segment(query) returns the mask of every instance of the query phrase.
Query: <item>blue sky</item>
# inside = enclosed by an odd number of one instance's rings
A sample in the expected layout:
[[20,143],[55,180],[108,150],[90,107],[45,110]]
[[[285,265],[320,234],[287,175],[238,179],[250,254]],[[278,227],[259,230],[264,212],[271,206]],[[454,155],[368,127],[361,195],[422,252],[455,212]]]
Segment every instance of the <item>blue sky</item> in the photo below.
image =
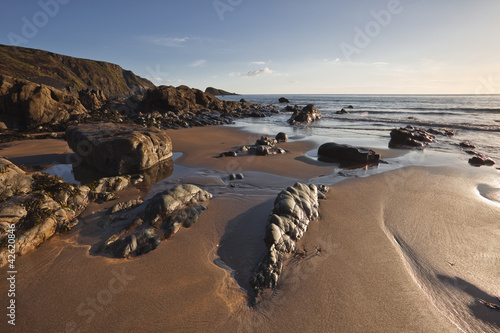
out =
[[354,1],[292,0],[182,0],[175,1],[85,0],[45,0],[35,1],[3,0],[0,4],[0,43],[41,49],[72,56],[112,62],[152,80],[155,84],[178,85],[182,84],[202,89],[212,86],[240,93],[432,93],[500,93],[500,0],[358,0]]

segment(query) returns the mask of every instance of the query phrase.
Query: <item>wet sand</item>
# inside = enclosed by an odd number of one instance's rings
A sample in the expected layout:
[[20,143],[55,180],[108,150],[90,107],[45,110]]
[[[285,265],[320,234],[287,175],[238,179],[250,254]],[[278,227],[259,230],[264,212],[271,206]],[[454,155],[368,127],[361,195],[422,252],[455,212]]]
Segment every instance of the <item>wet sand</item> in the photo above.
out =
[[[289,260],[274,296],[253,308],[248,308],[245,282],[263,252],[263,230],[274,199],[281,189],[296,182],[331,173],[334,168],[326,163],[305,163],[299,158],[314,146],[306,142],[286,143],[289,154],[263,157],[212,158],[237,145],[252,144],[258,136],[233,128],[207,127],[169,132],[176,150],[185,154],[175,162],[179,165],[216,170],[212,173],[196,171],[198,177],[208,174],[221,181],[210,181],[207,189],[216,195],[207,205],[208,209],[193,227],[181,230],[151,253],[140,257],[121,260],[92,255],[89,251],[96,241],[91,231],[96,230],[94,214],[106,206],[90,206],[78,227],[71,232],[53,237],[33,253],[17,258],[17,330],[34,332],[65,331],[198,332],[312,332],[444,332],[496,332],[500,326],[499,313],[478,303],[478,297],[495,303],[494,296],[500,296],[499,245],[499,228],[500,204],[481,195],[479,184],[499,188],[476,169],[406,168],[368,177],[347,180],[332,186],[327,200],[321,201],[320,219],[314,222],[298,246],[307,250],[307,258]],[[228,187],[227,172],[241,172],[247,176],[234,188]],[[130,189],[121,195],[122,199],[145,195],[144,191]],[[168,181],[153,188],[153,192],[169,185]],[[2,278],[0,290],[7,290],[7,283]]]

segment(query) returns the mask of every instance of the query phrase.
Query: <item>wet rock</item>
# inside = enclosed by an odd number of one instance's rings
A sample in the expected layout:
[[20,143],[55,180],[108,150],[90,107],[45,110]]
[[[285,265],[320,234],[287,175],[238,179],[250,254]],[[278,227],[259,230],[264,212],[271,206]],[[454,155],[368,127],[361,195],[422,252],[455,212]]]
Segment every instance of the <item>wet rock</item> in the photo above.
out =
[[257,140],[256,141],[255,146],[262,146],[260,145],[268,146],[272,146],[272,147],[276,145],[278,141],[276,139],[272,139],[267,136],[261,136],[261,138]]
[[286,98],[284,97],[280,97],[278,101],[280,102],[278,103],[290,103],[290,101]]
[[66,139],[71,149],[78,155],[89,165],[106,175],[117,175],[124,174],[139,173],[172,156],[172,144],[170,138],[162,131],[152,128],[145,128],[135,125],[124,125],[109,123],[98,123],[96,124],[82,124],[68,127],[66,131]]
[[275,138],[278,143],[282,142],[286,142],[288,141],[288,137],[286,133],[282,132],[279,132],[276,136]]
[[346,108],[349,109],[354,109],[353,105],[350,105]]
[[299,109],[297,105],[294,106],[288,105],[285,107],[285,111],[291,112],[295,112],[297,111],[298,113],[298,109]]
[[309,104],[300,111],[301,112],[295,111],[294,113],[288,121],[291,124],[303,123],[307,124],[322,118],[322,116],[316,108],[311,104]]
[[341,110],[336,112],[336,114],[350,114],[350,112],[343,108]]
[[427,145],[434,141],[435,136],[421,129],[409,125],[405,128],[395,129],[390,132],[391,139],[389,143],[389,148],[413,148],[411,147],[423,148]]
[[89,196],[90,188],[65,182],[58,177],[42,173],[27,174],[7,160],[0,158],[0,189],[1,193],[0,214],[0,259],[0,267],[7,263],[9,253],[6,244],[6,240],[8,229],[8,224],[15,224],[15,231],[16,239],[15,243],[16,255],[23,255],[33,250],[46,240],[53,236],[57,232],[69,230],[79,222],[76,218],[88,205],[90,201]]
[[238,156],[236,152],[234,151],[227,151],[229,152],[224,152],[219,155],[220,159],[222,157],[236,157]]
[[[297,182],[293,187],[289,187],[278,195],[274,203],[274,207],[272,213],[269,217],[266,229],[265,242],[269,252],[256,268],[250,282],[257,295],[256,299],[259,299],[261,293],[264,289],[275,288],[282,273],[285,261],[296,248],[295,242],[301,238],[307,230],[309,223],[314,220],[319,216],[318,188],[314,185],[305,185]],[[324,191],[327,187],[322,187]]]
[[454,131],[446,129],[437,129],[429,128],[427,131],[427,132],[435,135],[439,135],[444,136],[451,137],[455,135]]
[[339,144],[331,142],[332,143],[326,143],[320,146],[318,150],[318,156],[320,160],[328,162],[339,162],[346,161],[359,163],[364,164],[368,164],[379,163],[380,155],[375,153],[373,150],[369,150],[364,148],[359,148],[344,144]]
[[492,166],[496,164],[496,162],[492,159],[482,154],[478,153],[476,153],[476,155],[469,159],[468,163],[474,166]]
[[112,236],[101,245],[100,249],[111,253],[115,256],[119,258],[148,253],[158,247],[162,239],[168,239],[180,229],[180,226],[187,228],[191,227],[198,219],[201,213],[208,208],[199,203],[213,198],[211,194],[194,185],[185,184],[183,185],[178,185],[171,189],[163,192],[156,195],[148,201],[143,211],[139,213],[138,217],[118,233]]
[[464,142],[460,142],[459,145],[461,148],[470,149],[474,149],[477,147],[469,141],[462,141]]
[[118,203],[114,205],[108,209],[107,214],[114,214],[119,212],[122,213],[122,212],[130,210],[142,204],[144,200],[140,199],[134,199],[136,200],[131,200],[123,202]]
[[240,180],[244,179],[244,175],[240,173],[236,173],[238,174],[232,174],[229,176],[229,180]]

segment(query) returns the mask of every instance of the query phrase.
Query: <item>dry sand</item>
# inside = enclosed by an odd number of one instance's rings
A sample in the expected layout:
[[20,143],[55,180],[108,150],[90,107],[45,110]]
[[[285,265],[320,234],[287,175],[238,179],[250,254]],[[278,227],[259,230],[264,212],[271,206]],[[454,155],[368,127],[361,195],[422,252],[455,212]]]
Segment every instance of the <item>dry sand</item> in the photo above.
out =
[[[498,190],[499,184],[473,169],[406,168],[374,176],[344,181],[332,187],[327,200],[321,202],[321,218],[312,224],[298,247],[308,249],[308,258],[290,260],[274,296],[254,308],[248,308],[245,281],[262,254],[264,227],[275,197],[284,186],[332,172],[333,166],[320,163],[304,163],[300,156],[315,146],[308,142],[288,143],[282,146],[290,152],[281,156],[228,158],[217,159],[212,157],[235,146],[253,143],[258,136],[232,128],[207,127],[170,132],[175,150],[185,153],[176,164],[218,170],[214,177],[241,171],[248,176],[234,189],[213,180],[208,189],[216,194],[196,224],[191,229],[183,229],[153,252],[137,258],[120,260],[91,255],[89,251],[98,239],[92,233],[102,205],[89,206],[76,230],[53,238],[29,255],[17,258],[18,277],[16,302],[18,311],[16,330],[28,332],[100,331],[155,332],[436,332],[480,331],[496,332],[500,326],[499,313],[478,304],[477,298],[494,301],[493,296],[500,296],[499,245],[498,241],[500,205],[485,196],[484,184]],[[130,188],[121,198],[145,195]],[[222,268],[219,256],[236,271]],[[5,291],[8,285],[2,280],[0,290]],[[3,332],[6,325],[5,318],[0,327]],[[269,176],[260,172],[290,177]]]

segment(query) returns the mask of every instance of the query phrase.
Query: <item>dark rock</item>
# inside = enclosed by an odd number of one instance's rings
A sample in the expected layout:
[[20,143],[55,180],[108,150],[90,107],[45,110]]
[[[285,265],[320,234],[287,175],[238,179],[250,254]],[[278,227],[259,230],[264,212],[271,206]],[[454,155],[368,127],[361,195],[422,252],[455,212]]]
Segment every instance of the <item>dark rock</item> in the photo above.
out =
[[321,119],[322,116],[316,108],[311,104],[309,104],[300,111],[301,112],[295,111],[294,113],[288,121],[291,125],[298,123],[305,123],[307,124],[319,119]]
[[492,159],[482,154],[477,153],[476,155],[469,159],[468,163],[474,166],[492,166],[496,164],[496,162]]
[[436,135],[448,136],[449,137],[454,136],[455,133],[451,130],[445,129],[436,129],[430,128],[426,131],[429,133]]
[[240,99],[240,103],[249,103],[244,99]]
[[229,152],[224,152],[219,155],[219,157],[236,157],[238,156],[236,152],[234,151],[227,151]]
[[391,139],[389,143],[389,147],[394,148],[402,148],[415,147],[422,148],[435,140],[435,136],[421,129],[409,125],[405,128],[395,129],[391,131]]
[[267,116],[263,113],[258,111],[253,111],[247,116],[254,118],[262,118]]
[[277,142],[277,140],[276,139],[272,139],[267,136],[261,136],[261,138],[257,140],[256,141],[255,145],[258,146],[264,145],[265,146],[276,146]]
[[138,173],[151,167],[157,163],[172,156],[172,146],[170,138],[162,131],[152,128],[145,128],[135,125],[120,125],[109,123],[98,123],[96,124],[83,124],[68,127],[66,131],[66,139],[70,148],[88,164],[106,175],[112,175]]
[[336,112],[336,114],[349,114],[351,113],[343,108],[341,110]]
[[214,96],[219,95],[223,96],[226,95],[238,95],[238,94],[225,91],[225,90],[213,88],[214,87],[207,87],[205,91],[205,93],[208,93],[214,95]]
[[296,105],[294,106],[288,105],[285,107],[285,111],[292,112],[298,111],[298,106]]
[[346,108],[349,109],[354,109],[353,105],[350,105]]
[[320,146],[318,150],[318,155],[320,160],[325,161],[347,161],[365,164],[379,163],[380,155],[375,153],[373,150],[369,150],[364,148],[358,148],[348,145],[342,144],[332,143],[326,143]]
[[231,174],[229,177],[230,180],[239,180],[244,179],[244,175],[240,173],[236,173],[238,174]]
[[477,147],[474,145],[469,141],[464,141],[460,143],[459,142],[459,146],[463,148],[470,149],[474,149]]
[[276,136],[275,138],[278,143],[281,142],[286,142],[288,141],[288,137],[286,133],[282,132],[279,132]]
[[290,103],[290,102],[287,98],[283,97],[280,97],[279,99],[279,103]]

